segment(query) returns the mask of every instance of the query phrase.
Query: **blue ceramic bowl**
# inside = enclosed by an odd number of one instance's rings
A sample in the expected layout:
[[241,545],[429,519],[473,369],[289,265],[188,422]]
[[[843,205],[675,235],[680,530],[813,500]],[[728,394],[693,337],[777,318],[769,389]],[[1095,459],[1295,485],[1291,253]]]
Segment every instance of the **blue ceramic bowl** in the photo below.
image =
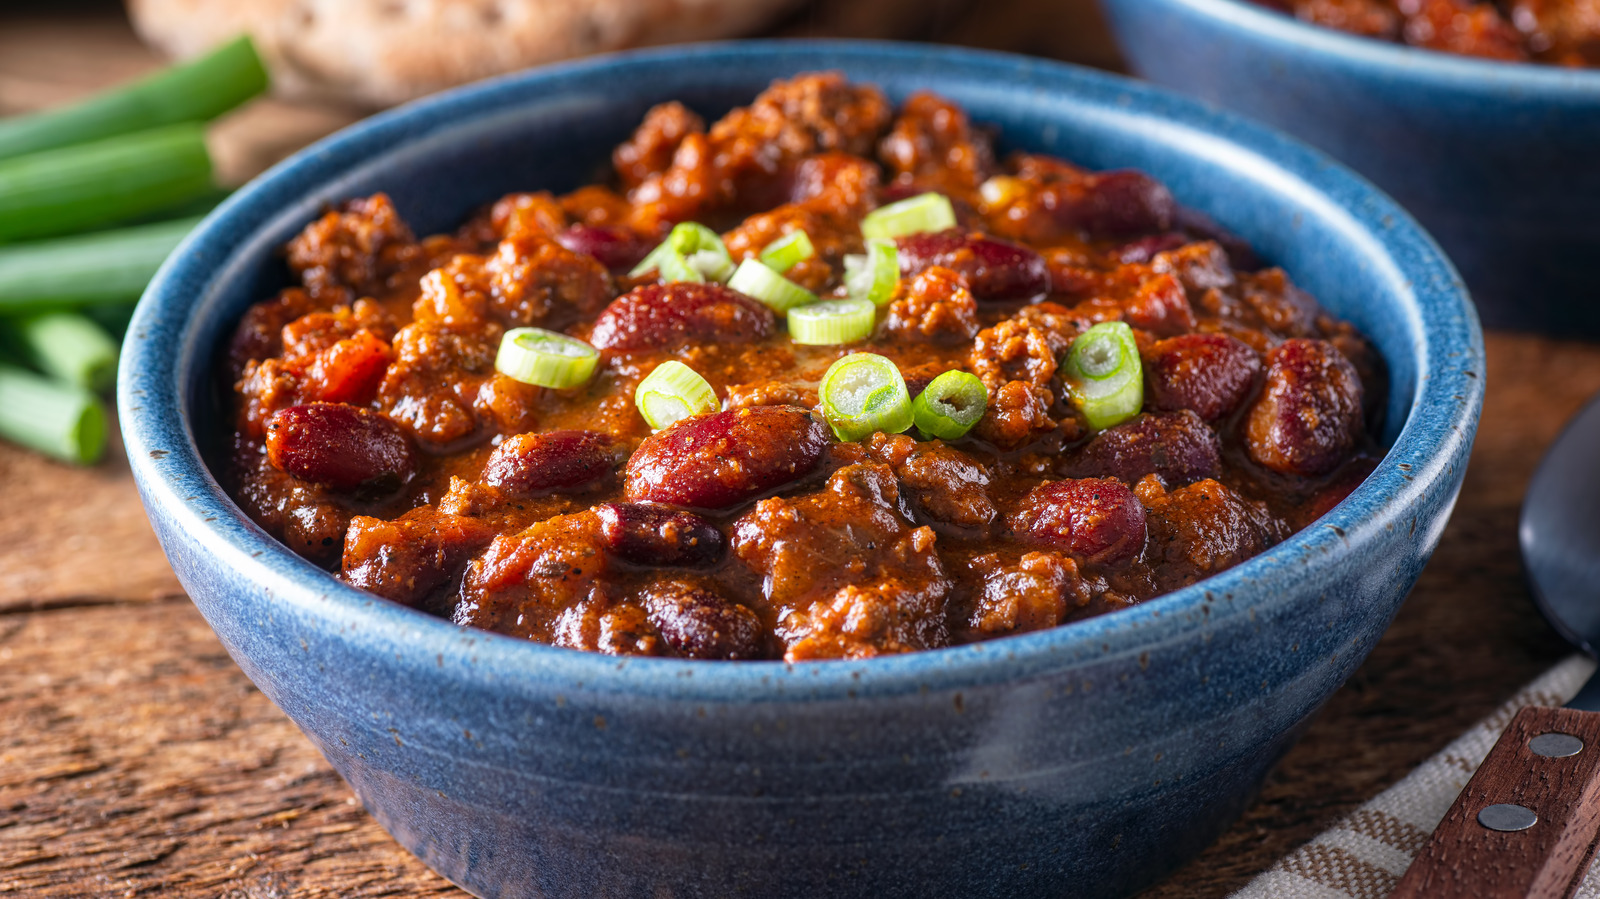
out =
[[1151,80],[1261,120],[1327,151],[1388,191],[1432,232],[1464,275],[1486,325],[1600,338],[1600,304],[1595,301],[1594,263],[1600,256],[1600,71],[1487,61],[1362,38],[1307,24],[1241,0],[1104,0],[1103,7],[1133,71]]
[[[382,825],[437,871],[481,896],[1118,896],[1158,878],[1210,841],[1243,807],[1266,772],[1379,637],[1435,545],[1460,485],[1481,404],[1483,357],[1476,317],[1450,265],[1412,220],[1375,189],[1298,143],[1128,80],[1013,56],[893,44],[829,42],[711,44],[601,58],[472,86],[372,118],[302,151],[230,198],[171,257],[141,302],[125,349],[119,399],[128,453],[153,524],[180,579],[242,669],[313,739]],[[1392,368],[1387,457],[1362,488],[1315,526],[1224,575],[1141,606],[1050,631],[975,645],[857,663],[719,663],[596,656],[461,628],[342,585],[269,538],[220,490],[201,453],[225,427],[212,374],[218,348],[244,309],[287,281],[277,249],[330,201],[384,189],[421,234],[453,227],[476,206],[513,189],[572,187],[590,178],[651,104],[679,97],[709,116],[748,100],[775,77],[836,68],[901,98],[920,88],[941,92],[1002,129],[1005,147],[1053,152],[1095,167],[1138,166],[1239,234],[1375,340]]]

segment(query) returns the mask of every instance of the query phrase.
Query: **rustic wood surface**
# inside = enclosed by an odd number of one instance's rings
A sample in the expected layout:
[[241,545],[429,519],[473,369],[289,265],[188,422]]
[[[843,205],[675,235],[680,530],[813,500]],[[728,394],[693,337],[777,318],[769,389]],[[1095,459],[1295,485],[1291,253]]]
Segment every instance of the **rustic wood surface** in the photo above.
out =
[[[28,896],[307,897],[464,896],[388,839],[302,735],[242,676],[179,590],[155,543],[120,455],[94,470],[69,470],[0,443],[0,892]],[[1465,488],[1439,550],[1392,628],[1267,782],[1256,804],[1215,846],[1145,896],[1149,899],[1222,897],[1339,816],[1398,779],[1567,651],[1530,606],[1516,547],[1516,517],[1523,490],[1543,449],[1582,402],[1600,387],[1600,347],[1503,334],[1489,336],[1488,398]],[[0,13],[0,114],[60,102],[155,65],[112,8],[57,3]],[[1109,65],[1116,62],[1090,9],[1080,4],[1015,2],[1012,16],[990,3],[977,12],[958,3],[921,3],[940,14],[907,36],[951,39]],[[228,177],[244,177],[299,143],[351,120],[352,112],[262,102],[220,124],[214,137]],[[787,33],[860,29],[895,35],[892,23],[851,19],[850,7],[822,3],[783,23]]]

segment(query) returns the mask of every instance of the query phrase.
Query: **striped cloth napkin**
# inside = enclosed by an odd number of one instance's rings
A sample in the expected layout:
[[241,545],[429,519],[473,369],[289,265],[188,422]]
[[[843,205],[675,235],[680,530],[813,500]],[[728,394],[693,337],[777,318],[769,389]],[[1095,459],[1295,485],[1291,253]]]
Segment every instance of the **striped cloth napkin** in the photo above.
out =
[[[1404,778],[1280,861],[1234,895],[1231,899],[1383,899],[1391,894],[1399,880],[1513,716],[1526,705],[1560,706],[1573,697],[1595,669],[1595,661],[1577,654],[1559,664],[1522,689],[1504,705]],[[1600,865],[1593,866],[1574,899],[1600,899]]]

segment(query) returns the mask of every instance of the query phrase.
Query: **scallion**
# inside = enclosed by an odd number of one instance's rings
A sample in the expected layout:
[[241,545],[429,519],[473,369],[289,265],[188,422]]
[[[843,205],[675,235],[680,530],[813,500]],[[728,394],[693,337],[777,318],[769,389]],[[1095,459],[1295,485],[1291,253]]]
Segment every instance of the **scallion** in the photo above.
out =
[[89,465],[99,460],[105,451],[108,431],[106,413],[98,398],[84,389],[57,382],[23,369],[0,364],[0,436],[61,460],[80,465]]
[[196,217],[107,231],[86,235],[0,247],[0,313],[43,307],[75,306],[106,302],[130,303],[138,298],[163,261],[201,219]]
[[719,235],[705,226],[692,222],[684,222],[675,226],[664,241],[650,252],[630,273],[630,277],[637,277],[656,269],[662,281],[726,282],[735,269],[730,255]]
[[777,273],[783,274],[800,262],[812,258],[815,254],[815,249],[807,233],[802,230],[796,230],[769,243],[759,254],[759,260]]
[[819,386],[819,394],[825,417],[838,439],[847,442],[859,440],[876,432],[900,433],[913,425],[911,403],[903,377],[895,364],[884,356],[867,353],[852,353],[834,362],[826,372]]
[[788,311],[787,322],[794,343],[810,345],[837,345],[850,343],[870,337],[875,324],[876,307],[866,300],[844,299],[819,302],[793,308]]
[[758,300],[780,314],[803,304],[813,303],[818,299],[815,294],[789,280],[758,260],[746,258],[739,266],[727,283],[730,288]]
[[181,122],[210,120],[265,91],[270,80],[256,49],[248,37],[239,37],[192,61],[173,66],[130,84],[101,93],[75,104],[0,121],[0,158],[7,158]]
[[684,418],[716,411],[721,406],[711,385],[688,365],[670,359],[658,366],[638,384],[634,394],[635,404],[646,421],[654,430],[661,430]]
[[94,321],[79,313],[67,311],[52,311],[27,314],[8,321],[13,339],[29,362],[48,375],[72,385],[98,393],[106,391],[114,384],[119,350],[117,343]]
[[910,234],[942,231],[956,226],[957,222],[953,207],[948,198],[938,193],[929,192],[878,208],[863,218],[860,225],[863,237],[889,240]]
[[853,298],[868,300],[880,307],[893,300],[900,275],[897,249],[893,241],[880,239],[867,239],[866,244],[867,253],[863,255],[852,254],[844,257],[846,291]]
[[211,164],[201,124],[186,123],[0,161],[0,243],[61,234],[113,223],[164,209],[213,191]]
[[1100,430],[1114,426],[1138,414],[1143,404],[1143,384],[1142,365],[1137,345],[1131,328],[1124,322],[1103,322],[1092,327],[1076,338],[1067,352],[1062,368],[1063,378],[1070,398],[1080,411],[1091,429]]
[[986,411],[988,395],[986,387],[978,377],[965,371],[951,370],[936,376],[912,402],[913,419],[916,427],[926,435],[946,440],[955,440],[965,436],[978,422]]
[[588,382],[596,370],[600,357],[599,351],[588,343],[560,333],[537,328],[526,327],[513,329],[504,333],[495,362],[495,370],[518,381],[548,388],[567,388],[579,386]]

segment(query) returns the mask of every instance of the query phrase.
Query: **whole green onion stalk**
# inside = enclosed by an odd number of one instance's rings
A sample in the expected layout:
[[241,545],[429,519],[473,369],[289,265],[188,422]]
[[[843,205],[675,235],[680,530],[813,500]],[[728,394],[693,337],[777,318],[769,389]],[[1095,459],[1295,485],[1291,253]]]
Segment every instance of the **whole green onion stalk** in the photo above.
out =
[[64,234],[119,222],[178,205],[214,191],[211,162],[202,125],[188,122],[0,161],[0,243]]
[[251,40],[243,35],[191,61],[168,68],[130,84],[95,95],[79,103],[31,114],[0,120],[0,160],[177,123],[210,120],[264,92],[269,84],[268,74]]
[[171,221],[0,247],[0,315],[23,311],[107,303],[130,304],[138,298],[164,260],[201,219],[192,217]]
[[97,393],[104,393],[114,385],[119,351],[119,347],[105,329],[87,316],[72,311],[46,311],[20,316],[5,323],[12,332],[12,340],[31,364],[49,376],[73,386]]
[[86,390],[52,380],[23,369],[0,363],[0,436],[55,458],[78,465],[90,465],[99,460],[105,452],[108,430],[106,412],[99,399]]

